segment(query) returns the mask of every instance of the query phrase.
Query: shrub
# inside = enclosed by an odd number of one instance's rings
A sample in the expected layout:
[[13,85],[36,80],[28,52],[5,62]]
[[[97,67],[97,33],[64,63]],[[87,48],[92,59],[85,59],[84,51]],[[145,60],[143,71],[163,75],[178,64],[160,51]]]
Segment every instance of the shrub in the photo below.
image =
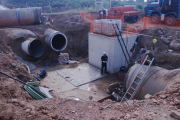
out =
[[58,2],[54,2],[52,5],[52,7],[66,7],[66,5],[62,3]]
[[142,4],[136,4],[135,9],[137,11],[143,11],[144,9],[144,5]]

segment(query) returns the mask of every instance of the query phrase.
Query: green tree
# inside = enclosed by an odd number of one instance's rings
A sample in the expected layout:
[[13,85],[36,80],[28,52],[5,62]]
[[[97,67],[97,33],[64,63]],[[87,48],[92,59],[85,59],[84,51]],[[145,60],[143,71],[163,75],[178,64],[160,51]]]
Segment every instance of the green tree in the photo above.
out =
[[143,0],[136,0],[137,3],[143,3],[145,1]]

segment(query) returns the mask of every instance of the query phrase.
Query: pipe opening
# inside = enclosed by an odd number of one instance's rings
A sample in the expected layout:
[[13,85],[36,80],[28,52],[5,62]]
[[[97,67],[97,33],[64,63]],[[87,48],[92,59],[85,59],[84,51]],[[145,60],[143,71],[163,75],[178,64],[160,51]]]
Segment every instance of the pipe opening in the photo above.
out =
[[45,49],[41,41],[37,39],[36,39],[32,41],[29,46],[29,51],[31,55],[37,58],[42,56],[44,53]]
[[67,40],[65,36],[61,34],[56,34],[52,39],[52,45],[53,49],[55,49],[57,51],[61,51],[65,49],[67,45]]

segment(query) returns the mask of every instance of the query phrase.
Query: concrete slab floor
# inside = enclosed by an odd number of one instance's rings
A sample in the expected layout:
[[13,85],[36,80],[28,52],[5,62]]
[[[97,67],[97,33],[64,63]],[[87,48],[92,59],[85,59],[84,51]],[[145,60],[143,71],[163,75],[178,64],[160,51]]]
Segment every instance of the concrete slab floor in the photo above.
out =
[[87,63],[83,63],[81,64],[80,64],[76,67],[64,69],[58,70],[57,73],[68,81],[72,84],[77,87],[88,83],[101,78],[107,75],[103,74],[105,75],[101,75],[101,70]]
[[[42,87],[43,86],[50,88],[54,91],[50,92],[53,97],[65,98],[72,99],[77,98],[82,99],[86,101],[89,101],[89,97],[90,95],[93,96],[93,101],[98,101],[108,96],[110,96],[104,92],[108,87],[108,85],[115,82],[119,82],[120,81],[117,77],[117,74],[111,74],[105,77],[92,82],[81,86],[77,87],[74,86],[58,74],[57,71],[58,70],[62,69],[67,67],[67,65],[57,65],[50,67],[46,68],[47,73],[48,71],[48,76],[43,80],[40,82]],[[38,68],[40,69],[36,70],[37,72],[42,68]],[[71,97],[72,96],[74,97]]]

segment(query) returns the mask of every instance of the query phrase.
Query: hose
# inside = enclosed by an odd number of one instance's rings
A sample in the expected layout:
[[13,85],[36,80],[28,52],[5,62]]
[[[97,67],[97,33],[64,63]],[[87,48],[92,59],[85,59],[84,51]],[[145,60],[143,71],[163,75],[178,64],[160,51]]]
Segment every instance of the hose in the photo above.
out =
[[28,84],[27,84],[24,82],[11,76],[4,73],[0,71],[0,73],[12,79],[22,83],[25,85],[26,85],[32,89],[39,94],[45,98],[49,98],[47,96],[43,94],[39,91],[35,89],[35,88]]
[[29,73],[30,75],[31,73],[28,65],[25,64]]
[[[45,98],[36,92],[32,89],[26,85],[24,87],[28,93],[38,100],[40,100],[45,99]],[[41,93],[45,95],[45,94],[35,87],[33,86],[35,85],[39,85],[39,82],[27,82],[28,85],[30,85],[35,89]]]

